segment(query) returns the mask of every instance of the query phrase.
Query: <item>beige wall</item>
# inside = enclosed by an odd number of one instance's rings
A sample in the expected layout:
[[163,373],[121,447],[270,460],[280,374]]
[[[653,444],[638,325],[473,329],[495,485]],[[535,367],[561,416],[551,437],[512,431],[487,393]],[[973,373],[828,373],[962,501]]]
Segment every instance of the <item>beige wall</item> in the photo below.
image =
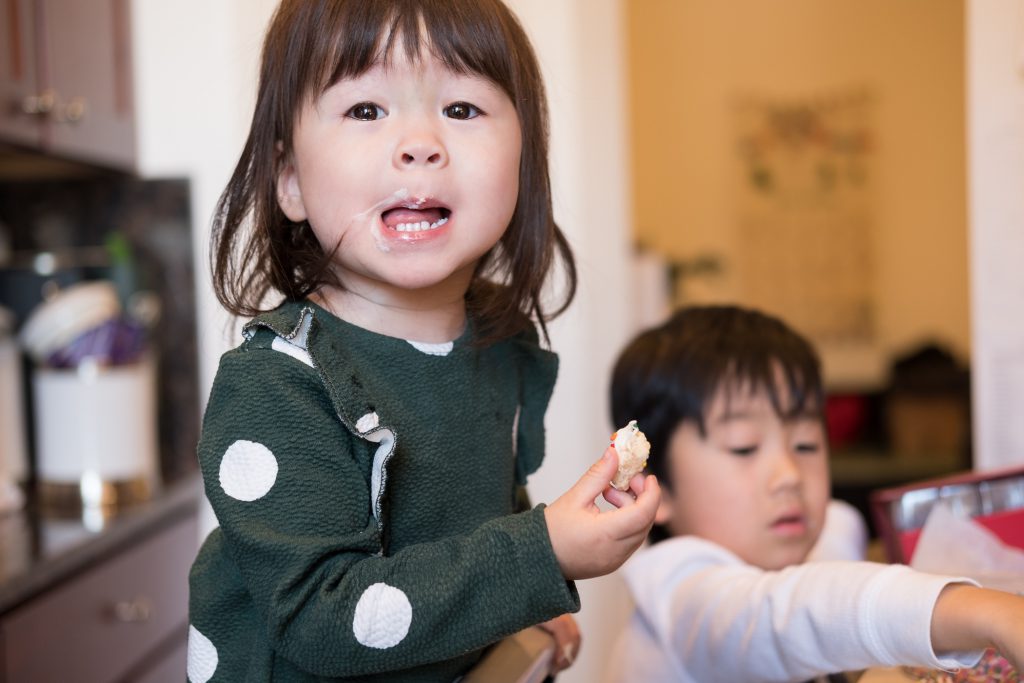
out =
[[961,0],[789,0],[774,2],[755,0],[629,0],[628,11],[635,216],[638,238],[677,259],[712,251],[728,257],[734,238],[735,130],[732,108],[738,97],[799,98],[855,87],[865,87],[873,99],[876,142],[874,196],[876,235],[874,286],[878,302],[877,317],[880,354],[901,350],[927,337],[946,341],[966,360],[969,353],[964,118],[964,9]]

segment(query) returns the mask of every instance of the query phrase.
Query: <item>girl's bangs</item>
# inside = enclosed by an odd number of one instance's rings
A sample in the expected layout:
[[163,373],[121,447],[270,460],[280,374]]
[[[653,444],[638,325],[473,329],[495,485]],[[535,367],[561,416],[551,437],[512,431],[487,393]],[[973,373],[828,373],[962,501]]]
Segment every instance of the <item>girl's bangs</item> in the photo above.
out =
[[363,2],[339,3],[324,32],[331,37],[324,45],[326,54],[311,63],[325,65],[323,72],[314,76],[316,92],[321,92],[341,80],[360,76],[377,65],[386,65],[399,48],[410,62],[420,60],[426,51],[454,72],[479,74],[498,85],[515,101],[515,64],[520,50],[490,1],[435,0],[421,1],[400,0],[396,2]]

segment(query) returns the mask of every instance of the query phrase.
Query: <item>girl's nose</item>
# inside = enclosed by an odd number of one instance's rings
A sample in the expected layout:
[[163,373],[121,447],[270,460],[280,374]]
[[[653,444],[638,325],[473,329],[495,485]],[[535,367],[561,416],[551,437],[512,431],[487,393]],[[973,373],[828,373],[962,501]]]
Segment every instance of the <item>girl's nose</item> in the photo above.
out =
[[448,164],[448,156],[443,144],[436,136],[426,131],[422,131],[406,137],[396,149],[395,156],[395,165],[399,168],[426,167],[442,167]]

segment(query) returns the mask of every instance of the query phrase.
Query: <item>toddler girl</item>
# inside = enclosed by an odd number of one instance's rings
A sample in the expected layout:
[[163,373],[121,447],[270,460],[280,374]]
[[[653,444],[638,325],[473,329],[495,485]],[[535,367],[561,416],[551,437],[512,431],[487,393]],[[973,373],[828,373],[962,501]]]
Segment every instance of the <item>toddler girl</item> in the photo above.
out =
[[[235,314],[256,317],[245,326],[243,344],[223,356],[206,410],[199,454],[205,487],[220,525],[205,542],[191,572],[188,674],[192,682],[353,680],[453,681],[475,663],[485,646],[528,625],[546,622],[559,644],[555,669],[568,665],[579,643],[578,630],[567,614],[579,606],[573,580],[612,572],[639,545],[653,520],[658,497],[657,482],[635,476],[629,496],[613,496],[617,508],[602,513],[594,504],[616,471],[615,453],[608,451],[574,487],[548,507],[517,506],[517,494],[543,458],[543,416],[555,381],[556,357],[540,347],[535,327],[566,307],[576,284],[571,252],[551,216],[545,100],[535,57],[520,25],[500,0],[284,0],[266,35],[255,114],[242,157],[220,201],[213,238],[215,288],[222,303]],[[567,294],[550,311],[540,292],[556,259],[566,267]]]

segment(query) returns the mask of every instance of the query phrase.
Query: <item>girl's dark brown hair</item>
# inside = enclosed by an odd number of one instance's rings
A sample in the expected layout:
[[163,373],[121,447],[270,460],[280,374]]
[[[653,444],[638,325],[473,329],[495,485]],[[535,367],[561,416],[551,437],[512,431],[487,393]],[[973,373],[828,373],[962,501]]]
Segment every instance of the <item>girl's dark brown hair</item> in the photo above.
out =
[[[334,250],[325,253],[307,222],[290,222],[276,201],[279,164],[291,154],[294,124],[303,105],[342,79],[359,76],[400,48],[411,59],[420,59],[424,46],[454,72],[479,74],[502,88],[516,107],[522,134],[518,200],[511,222],[498,244],[481,259],[466,295],[467,309],[473,319],[477,343],[486,344],[518,333],[536,320],[546,337],[545,322],[563,312],[575,294],[576,274],[572,251],[554,220],[548,167],[548,118],[543,85],[536,57],[519,22],[501,0],[283,0],[273,17],[264,42],[256,106],[249,135],[235,170],[218,203],[210,242],[214,289],[220,302],[233,314],[250,317],[276,304],[265,299],[275,292],[290,300],[301,299],[324,285],[340,286],[330,266]],[[557,258],[565,269],[564,294],[549,312],[541,304],[542,289]]]

